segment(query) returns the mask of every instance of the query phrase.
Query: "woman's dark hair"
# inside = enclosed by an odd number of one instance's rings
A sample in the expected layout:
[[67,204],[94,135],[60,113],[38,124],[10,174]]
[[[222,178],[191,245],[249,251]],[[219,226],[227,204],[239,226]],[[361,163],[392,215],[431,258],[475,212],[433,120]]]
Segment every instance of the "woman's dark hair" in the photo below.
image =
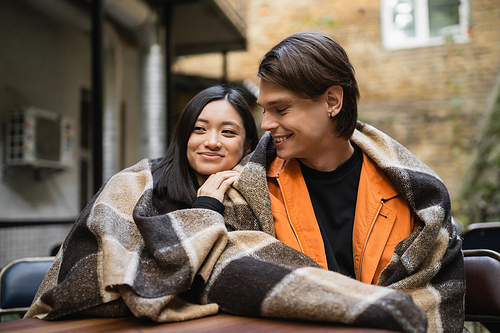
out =
[[357,102],[360,96],[353,68],[346,53],[342,47],[330,38],[322,34],[313,32],[300,32],[291,35],[269,50],[261,61],[258,74],[260,78],[285,88],[301,98],[316,99],[324,93],[329,86],[340,85],[343,89],[344,95],[342,108],[335,118],[337,122],[336,132],[338,136],[347,139],[351,137],[357,123]]
[[198,186],[195,174],[189,164],[187,157],[187,145],[195,124],[200,114],[207,104],[214,101],[223,100],[227,100],[235,109],[242,119],[246,133],[245,142],[250,145],[252,152],[258,141],[258,136],[255,122],[244,96],[237,88],[229,85],[220,85],[207,88],[199,93],[189,101],[182,111],[173,132],[172,139],[165,156],[159,164],[154,167],[152,171],[155,179],[159,179],[155,184],[155,189],[161,196],[165,196],[175,201],[189,205],[192,205],[196,197],[196,193]]

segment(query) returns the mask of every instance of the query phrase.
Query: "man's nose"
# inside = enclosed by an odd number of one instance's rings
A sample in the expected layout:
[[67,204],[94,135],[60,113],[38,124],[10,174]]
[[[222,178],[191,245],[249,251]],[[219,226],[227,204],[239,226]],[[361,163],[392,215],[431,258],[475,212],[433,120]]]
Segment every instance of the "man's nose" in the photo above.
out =
[[264,113],[261,124],[261,129],[264,131],[270,131],[275,128],[276,128],[277,125],[274,119],[268,112]]

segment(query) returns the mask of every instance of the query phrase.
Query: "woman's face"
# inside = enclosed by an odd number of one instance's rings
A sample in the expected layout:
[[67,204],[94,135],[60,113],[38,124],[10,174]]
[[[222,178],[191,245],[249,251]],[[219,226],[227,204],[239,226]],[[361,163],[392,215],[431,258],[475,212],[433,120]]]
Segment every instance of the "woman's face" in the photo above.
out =
[[187,157],[189,164],[196,174],[199,185],[202,185],[210,175],[218,172],[232,169],[240,160],[245,154],[250,152],[250,145],[245,142],[246,135],[243,122],[240,116],[233,106],[226,100],[220,100],[211,102],[204,107],[195,124],[187,145]]

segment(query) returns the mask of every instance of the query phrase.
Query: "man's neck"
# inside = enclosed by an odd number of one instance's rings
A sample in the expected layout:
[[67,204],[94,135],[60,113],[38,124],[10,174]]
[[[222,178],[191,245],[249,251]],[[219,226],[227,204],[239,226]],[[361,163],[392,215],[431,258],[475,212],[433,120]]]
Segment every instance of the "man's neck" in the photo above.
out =
[[299,158],[300,161],[307,166],[318,171],[327,172],[334,170],[348,160],[352,156],[354,149],[349,140],[346,140],[337,138],[337,140],[334,140],[331,145],[327,148],[321,149],[321,153],[317,154],[313,157],[307,158]]

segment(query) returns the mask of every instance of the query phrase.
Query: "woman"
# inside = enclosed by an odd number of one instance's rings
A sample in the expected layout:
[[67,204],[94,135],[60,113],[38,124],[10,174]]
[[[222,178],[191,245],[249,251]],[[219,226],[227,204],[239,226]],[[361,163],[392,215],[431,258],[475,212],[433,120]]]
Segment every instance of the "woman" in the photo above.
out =
[[[70,315],[121,316],[132,313],[137,316],[147,316],[159,321],[186,319],[217,312],[217,305],[186,305],[184,300],[191,297],[187,294],[197,274],[207,279],[215,259],[224,248],[227,240],[223,217],[224,207],[222,203],[226,191],[240,174],[231,170],[258,142],[256,126],[248,105],[240,91],[228,85],[209,87],[196,95],[184,108],[173,133],[172,141],[164,158],[151,161],[146,159],[114,176],[104,185],[79,216],[45,278],[26,317],[36,317],[50,320]],[[175,313],[183,306],[189,307],[188,315],[182,312],[179,318]],[[148,301],[157,304],[152,310],[143,306]],[[196,254],[186,253],[184,243],[192,243],[188,248]]]

